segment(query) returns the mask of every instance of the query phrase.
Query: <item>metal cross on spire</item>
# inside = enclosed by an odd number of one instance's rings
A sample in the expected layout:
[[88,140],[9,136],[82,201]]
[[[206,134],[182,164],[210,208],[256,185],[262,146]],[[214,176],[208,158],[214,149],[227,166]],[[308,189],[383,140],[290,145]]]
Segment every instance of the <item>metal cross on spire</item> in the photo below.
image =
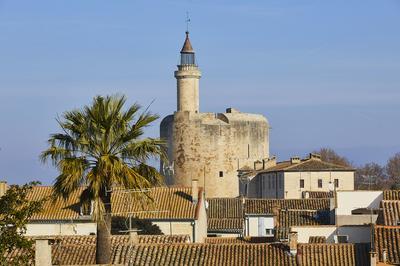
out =
[[189,32],[189,23],[190,21],[189,12],[186,12],[186,28],[187,26],[186,32]]

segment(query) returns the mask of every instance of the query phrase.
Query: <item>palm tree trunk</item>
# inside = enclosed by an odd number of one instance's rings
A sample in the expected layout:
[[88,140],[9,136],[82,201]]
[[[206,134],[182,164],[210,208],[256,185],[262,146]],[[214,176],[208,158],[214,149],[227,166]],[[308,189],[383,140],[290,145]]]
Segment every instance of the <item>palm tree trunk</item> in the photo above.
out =
[[111,264],[111,248],[112,250],[111,243],[111,192],[108,192],[106,196],[102,199],[105,206],[105,212],[104,219],[97,221],[97,231],[96,252],[96,264]]

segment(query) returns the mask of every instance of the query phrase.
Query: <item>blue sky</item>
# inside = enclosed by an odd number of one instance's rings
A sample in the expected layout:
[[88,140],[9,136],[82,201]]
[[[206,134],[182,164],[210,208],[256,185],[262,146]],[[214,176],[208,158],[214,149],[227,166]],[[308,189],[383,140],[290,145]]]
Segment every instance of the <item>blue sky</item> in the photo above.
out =
[[[293,155],[306,155],[309,151],[324,146],[332,147],[357,164],[373,161],[384,164],[388,157],[400,150],[400,33],[400,0],[363,1],[293,1],[164,1],[38,0],[34,1],[0,0],[0,178],[12,183],[21,183],[37,179],[49,185],[57,174],[51,165],[41,165],[37,156],[45,148],[48,135],[59,130],[55,118],[65,111],[88,104],[94,95],[120,93],[127,94],[130,103],[137,101],[144,106],[155,100],[150,110],[163,116],[172,113],[176,106],[176,87],[173,75],[184,38],[186,10],[191,13],[191,38],[203,76],[201,80],[200,107],[203,112],[222,112],[227,107],[234,107],[244,112],[263,113],[271,123],[271,153],[284,160]],[[152,136],[158,136],[158,122],[147,133]]]

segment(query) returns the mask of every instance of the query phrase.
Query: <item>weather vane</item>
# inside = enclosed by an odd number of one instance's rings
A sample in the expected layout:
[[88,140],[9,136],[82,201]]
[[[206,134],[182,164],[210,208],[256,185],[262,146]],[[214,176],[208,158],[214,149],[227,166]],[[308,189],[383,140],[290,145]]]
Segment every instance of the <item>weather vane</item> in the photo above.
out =
[[189,12],[186,12],[186,27],[187,27],[186,31],[189,32],[189,23],[190,21]]

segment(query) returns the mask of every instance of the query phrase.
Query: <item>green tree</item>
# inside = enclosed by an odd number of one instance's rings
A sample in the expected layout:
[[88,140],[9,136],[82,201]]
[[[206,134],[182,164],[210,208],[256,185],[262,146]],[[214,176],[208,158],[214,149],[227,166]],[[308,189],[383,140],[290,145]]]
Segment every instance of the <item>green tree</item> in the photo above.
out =
[[111,196],[113,187],[120,187],[140,190],[162,183],[162,177],[154,167],[147,164],[150,158],[165,159],[164,142],[157,138],[149,138],[143,137],[143,130],[159,117],[147,111],[139,112],[141,107],[136,103],[124,110],[126,100],[125,96],[96,96],[90,106],[86,106],[82,109],[65,112],[58,122],[61,129],[61,133],[52,134],[48,142],[50,147],[42,153],[41,157],[44,163],[49,158],[58,169],[60,174],[56,179],[54,185],[54,192],[56,196],[68,197],[71,193],[80,186],[87,186],[80,198],[81,204],[93,206],[93,217],[97,225],[96,263],[101,264],[110,263],[111,249],[110,237],[111,231]]
[[33,241],[25,237],[26,225],[32,216],[41,210],[44,200],[40,201],[28,201],[27,196],[32,188],[32,186],[38,184],[36,181],[22,186],[11,185],[5,194],[0,199],[0,265],[29,265],[34,259]]
[[339,165],[348,167],[352,167],[352,163],[345,157],[340,155],[333,150],[333,149],[325,147],[323,147],[318,150],[314,151],[313,152],[321,155],[321,160]]

